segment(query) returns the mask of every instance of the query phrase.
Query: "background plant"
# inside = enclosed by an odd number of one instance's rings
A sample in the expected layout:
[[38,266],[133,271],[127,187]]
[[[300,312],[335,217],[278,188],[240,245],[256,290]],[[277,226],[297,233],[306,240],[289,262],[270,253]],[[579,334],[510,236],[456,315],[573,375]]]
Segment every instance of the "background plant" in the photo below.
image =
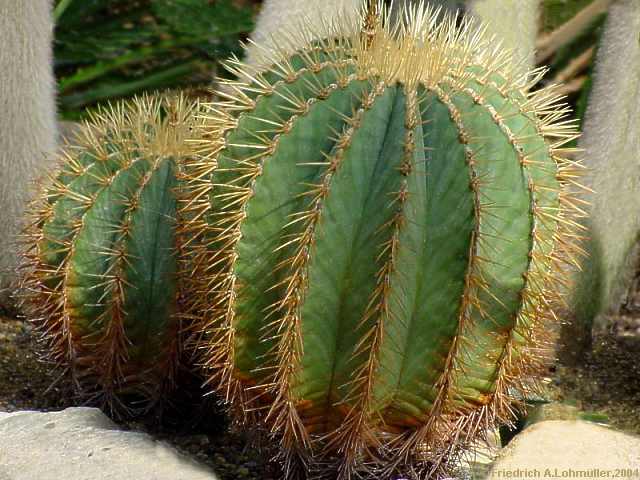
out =
[[590,345],[592,325],[603,329],[609,326],[608,315],[617,314],[629,295],[629,289],[638,268],[640,232],[640,11],[638,3],[632,0],[616,0],[611,6],[597,54],[593,86],[586,111],[583,136],[579,144],[585,151],[585,160],[591,172],[587,181],[595,192],[588,198],[592,204],[588,209],[590,214],[587,220],[588,232],[584,247],[593,254],[583,272],[577,276],[578,287],[571,306],[574,324],[570,331],[572,352],[579,360]]
[[253,5],[250,1],[243,2],[228,0],[57,0],[54,14],[56,23],[55,38],[55,71],[58,81],[60,115],[68,119],[81,117],[85,108],[110,100],[127,97],[147,91],[170,88],[183,88],[194,85],[208,85],[218,69],[218,61],[240,51],[239,41],[252,27]]
[[3,46],[0,50],[0,103],[3,107],[3,113],[0,117],[0,166],[3,172],[0,179],[0,310],[14,311],[14,303],[10,297],[15,285],[15,271],[18,261],[15,241],[21,226],[24,208],[29,199],[31,184],[48,168],[49,160],[55,153],[57,142],[57,129],[55,95],[55,83],[52,68],[52,36],[51,2],[47,0],[35,0],[27,2],[19,0],[10,0],[0,3],[0,42]]

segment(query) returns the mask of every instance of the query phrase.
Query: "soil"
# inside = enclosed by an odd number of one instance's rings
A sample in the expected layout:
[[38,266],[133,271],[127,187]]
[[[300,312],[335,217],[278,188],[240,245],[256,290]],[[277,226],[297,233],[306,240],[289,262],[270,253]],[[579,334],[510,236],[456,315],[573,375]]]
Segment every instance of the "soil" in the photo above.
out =
[[[171,443],[180,451],[210,466],[221,480],[274,480],[282,478],[277,466],[266,459],[241,434],[230,432],[219,409],[212,400],[205,405],[208,412],[202,414],[205,408],[187,409],[190,413],[180,412],[181,418],[175,412],[165,413],[160,422],[156,414],[133,421],[115,419],[124,430],[144,431],[159,439]],[[45,411],[59,410],[80,404],[73,397],[68,386],[52,366],[39,360],[31,326],[24,321],[0,315],[0,411],[34,410]]]
[[554,382],[557,387],[555,398],[561,401],[575,404],[580,411],[592,414],[615,428],[640,435],[640,364],[638,360],[640,353],[640,335],[619,335],[615,332],[601,332],[594,335],[593,351],[589,353],[583,365],[577,367],[557,366]]
[[556,392],[560,400],[575,402],[579,409],[605,415],[610,425],[616,428],[633,433],[640,434],[640,351],[640,270],[618,315],[612,316],[605,322],[608,326],[606,330],[596,331],[593,335],[593,348],[587,355],[582,365],[572,367],[559,365],[556,370],[554,382],[557,387]]
[[[578,410],[603,418],[612,426],[621,430],[640,434],[640,345],[640,285],[619,314],[611,319],[609,330],[594,333],[593,349],[580,366],[556,365],[552,370],[550,395],[555,401],[577,406]],[[274,480],[282,477],[276,465],[269,462],[239,434],[230,433],[220,412],[208,405],[211,414],[203,418],[200,411],[194,418],[159,422],[154,418],[120,422],[124,429],[142,430],[171,443],[184,452],[211,466],[221,479]],[[56,377],[55,370],[38,359],[30,325],[20,320],[0,315],[0,411],[31,410],[56,410],[77,404],[65,384]]]

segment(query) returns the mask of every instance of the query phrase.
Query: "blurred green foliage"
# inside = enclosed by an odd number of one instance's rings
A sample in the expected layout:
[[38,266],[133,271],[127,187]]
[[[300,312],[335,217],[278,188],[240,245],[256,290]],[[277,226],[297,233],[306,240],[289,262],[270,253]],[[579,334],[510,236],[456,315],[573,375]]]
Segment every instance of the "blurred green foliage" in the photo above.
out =
[[[55,43],[55,71],[59,87],[58,103],[61,116],[69,120],[83,118],[86,110],[106,101],[127,97],[147,91],[172,88],[195,89],[194,93],[201,94],[214,76],[226,73],[218,68],[219,62],[232,54],[241,54],[240,43],[253,28],[253,19],[261,0],[56,0],[54,14],[56,20]],[[597,43],[603,22],[602,16],[581,36],[559,50],[550,61],[550,71],[543,83],[548,82],[582,52]],[[569,20],[593,0],[542,0],[541,31],[549,32]],[[590,72],[582,90],[571,94],[569,101],[576,108],[578,117],[583,115],[590,83]]]
[[585,7],[590,4],[594,0],[543,0],[542,19],[542,23],[541,27],[543,31],[550,31],[555,29],[569,20],[576,14]]
[[239,54],[241,50],[239,41],[253,28],[253,3],[224,0],[57,0],[54,12],[56,23],[54,52],[55,58],[55,70],[59,88],[59,110],[64,119],[77,119],[82,117],[85,109],[103,101],[130,96],[146,90],[174,88],[209,84],[217,70],[218,62],[233,53]]

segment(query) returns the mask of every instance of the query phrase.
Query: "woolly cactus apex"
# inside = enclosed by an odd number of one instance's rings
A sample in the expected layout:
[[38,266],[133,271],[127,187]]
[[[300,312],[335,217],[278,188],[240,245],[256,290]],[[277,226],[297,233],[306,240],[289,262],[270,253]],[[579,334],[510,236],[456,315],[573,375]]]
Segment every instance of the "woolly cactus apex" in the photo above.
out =
[[149,407],[172,383],[180,358],[180,285],[176,276],[179,267],[175,189],[182,158],[190,154],[188,139],[192,128],[194,107],[181,98],[173,101],[142,98],[129,105],[119,105],[96,115],[79,132],[74,144],[63,151],[60,167],[35,201],[25,242],[24,289],[28,317],[37,324],[51,360],[68,370],[78,393],[89,400],[107,404],[112,407],[126,406],[125,397]]
[[283,43],[278,36],[278,32],[294,24],[300,24],[304,22],[316,25],[322,24],[332,17],[338,12],[350,18],[355,22],[361,0],[325,0],[321,2],[302,0],[265,0],[257,20],[256,25],[249,44],[247,46],[245,63],[257,67],[268,67],[268,58],[263,55],[264,47],[281,50],[286,49],[288,54],[294,53],[297,48],[297,44],[290,42]]
[[0,116],[0,166],[3,172],[0,182],[0,301],[2,307],[13,306],[8,294],[15,281],[14,273],[18,260],[15,242],[20,229],[20,224],[30,185],[50,159],[56,148],[56,128],[55,83],[52,65],[52,47],[53,25],[50,0],[3,0],[0,4],[0,97],[3,112]]
[[505,47],[513,49],[515,62],[519,71],[525,72],[535,67],[535,46],[538,30],[539,8],[540,0],[520,0],[516,2],[501,0],[468,0],[468,11],[487,25],[490,32],[503,42]]
[[368,471],[377,479],[402,474],[443,474],[459,451],[473,446],[494,422],[509,422],[519,406],[518,399],[536,389],[536,377],[545,359],[545,323],[554,319],[552,307],[563,280],[563,263],[573,259],[575,202],[567,188],[580,170],[579,164],[566,159],[563,144],[577,136],[553,88],[528,94],[529,85],[540,73],[518,77],[512,72],[510,55],[495,49],[467,20],[458,27],[450,16],[436,23],[434,9],[418,6],[408,11],[406,26],[392,25],[379,4],[354,25],[338,18],[323,31],[290,32],[290,38],[312,38],[291,58],[272,51],[272,67],[262,74],[235,61],[229,67],[254,82],[229,84],[236,93],[228,101],[210,106],[208,127],[219,141],[202,143],[202,158],[185,168],[196,199],[184,210],[197,219],[191,226],[204,249],[197,251],[201,297],[210,381],[228,401],[240,422],[262,424],[278,440],[287,478],[323,476],[345,478]]
[[621,298],[626,292],[636,266],[640,225],[640,11],[635,0],[613,2],[610,7],[596,61],[593,86],[584,124],[584,136],[579,144],[585,151],[585,158],[590,174],[587,182],[598,194],[593,196],[588,225],[590,241],[587,247],[593,253],[583,272],[579,276],[579,284],[573,303],[577,321],[569,343],[575,347],[577,337],[589,341],[593,319],[619,307]]

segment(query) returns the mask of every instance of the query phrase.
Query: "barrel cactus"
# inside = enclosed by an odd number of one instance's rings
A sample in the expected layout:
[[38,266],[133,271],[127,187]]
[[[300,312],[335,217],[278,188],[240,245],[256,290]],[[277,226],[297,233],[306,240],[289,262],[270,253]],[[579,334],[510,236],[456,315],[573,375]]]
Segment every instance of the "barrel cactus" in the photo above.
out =
[[81,130],[74,140],[74,146],[67,146],[61,157],[60,166],[35,200],[25,238],[23,283],[24,301],[27,315],[38,327],[46,355],[70,374],[78,394],[91,402],[104,404],[119,412],[151,406],[171,387],[181,357],[181,283],[178,277],[181,257],[178,253],[182,244],[177,235],[177,178],[181,169],[181,159],[190,153],[187,139],[192,131],[194,107],[182,99],[166,100],[143,98],[129,105],[120,105],[95,115]]
[[[337,19],[316,32],[308,24],[277,37],[283,51],[263,49],[262,67],[250,67],[234,60],[228,65],[244,81],[229,83],[223,90],[226,100],[209,106],[204,125],[219,140],[202,142],[200,157],[186,167],[192,199],[184,211],[195,219],[186,228],[197,241],[198,308],[206,314],[203,336],[210,382],[228,401],[237,420],[252,429],[261,424],[278,442],[287,478],[335,475],[342,479],[367,471],[382,479],[400,472],[415,476],[444,473],[455,455],[481,440],[491,424],[509,422],[520,406],[519,399],[535,390],[545,359],[547,323],[555,319],[552,308],[562,287],[566,262],[574,262],[580,201],[572,191],[581,167],[565,144],[576,137],[575,128],[553,87],[527,93],[543,72],[515,75],[510,56],[469,22],[440,17],[423,5],[405,11],[405,24],[390,25],[381,5],[368,7],[359,26]],[[297,53],[287,56],[290,44],[298,47]]]

